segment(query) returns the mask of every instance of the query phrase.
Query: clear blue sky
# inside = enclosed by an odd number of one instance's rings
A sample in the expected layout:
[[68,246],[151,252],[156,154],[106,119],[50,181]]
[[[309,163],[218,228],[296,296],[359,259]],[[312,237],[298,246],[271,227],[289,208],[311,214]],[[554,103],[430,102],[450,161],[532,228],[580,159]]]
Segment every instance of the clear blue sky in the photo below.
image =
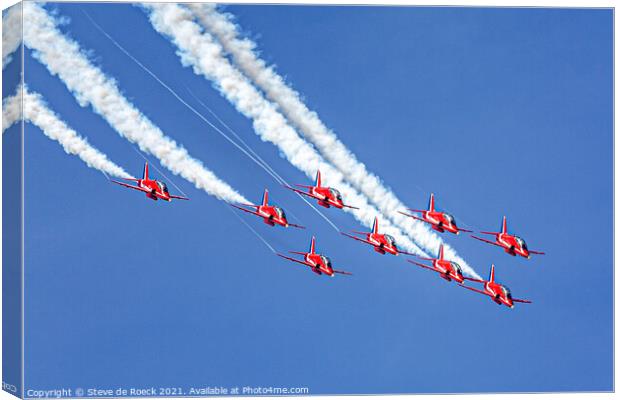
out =
[[[535,301],[510,310],[405,262],[405,257],[382,256],[337,234],[296,197],[279,186],[183,106],[111,44],[84,18],[77,4],[46,5],[70,20],[61,28],[79,42],[105,72],[116,79],[126,96],[160,128],[247,197],[259,202],[262,189],[269,186],[273,200],[298,217],[309,231],[275,229],[242,215],[279,250],[306,250],[311,233],[318,236],[318,250],[329,255],[337,267],[355,272],[353,277],[322,278],[274,256],[219,202],[179,178],[172,178],[192,199],[188,202],[156,203],[135,192],[115,186],[27,124],[26,139],[26,388],[173,386],[308,386],[312,393],[357,393],[612,390],[612,375],[612,10],[243,6],[228,7],[251,37],[258,41],[263,57],[288,79],[348,147],[413,209],[423,206],[433,190],[438,204],[475,229],[496,230],[505,214],[511,230],[525,237],[531,248],[546,251],[548,255],[519,260],[465,236],[443,236],[484,277],[495,262],[497,279],[511,287],[515,296]],[[303,184],[308,179],[284,160],[273,145],[259,141],[247,121],[203,79],[182,67],[171,44],[152,29],[143,11],[130,5],[92,4],[81,6],[128,50],[192,102],[183,85],[189,86],[287,180]],[[26,52],[26,81],[72,126],[112,159],[136,175],[142,170],[142,159],[99,116],[79,106],[61,83]],[[344,230],[361,228],[345,213],[328,209],[329,216]]]

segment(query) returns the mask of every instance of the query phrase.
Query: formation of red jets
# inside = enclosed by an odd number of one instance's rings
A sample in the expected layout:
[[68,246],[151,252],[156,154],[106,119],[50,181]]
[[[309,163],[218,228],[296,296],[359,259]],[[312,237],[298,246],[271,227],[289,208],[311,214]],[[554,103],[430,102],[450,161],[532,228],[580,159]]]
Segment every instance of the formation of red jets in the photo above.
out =
[[[414,256],[421,260],[430,261],[431,266],[410,259],[406,261],[423,268],[438,273],[441,278],[449,282],[454,280],[459,286],[490,297],[495,303],[513,308],[515,303],[531,303],[531,301],[513,298],[508,287],[495,281],[495,265],[491,266],[488,281],[465,277],[459,264],[444,257],[444,246],[440,246],[437,258],[425,258],[398,249],[395,238],[379,231],[379,222],[376,216],[371,232],[361,232],[341,233],[350,238],[372,246],[375,251],[381,254],[388,253],[394,255],[404,254]],[[452,215],[435,209],[435,198],[431,193],[427,210],[407,209],[411,212],[419,213],[419,216],[400,211],[400,213],[414,219],[430,224],[431,228],[439,233],[449,232],[457,235],[461,232],[474,232],[457,226],[455,219]],[[474,239],[500,247],[508,254],[514,256],[518,255],[528,259],[534,254],[542,255],[544,252],[529,250],[526,243],[521,237],[507,232],[506,216],[502,219],[501,232],[481,231],[480,234],[496,236],[494,241],[471,235]],[[281,207],[269,204],[268,190],[265,189],[261,204],[230,204],[235,208],[261,218],[265,224],[272,226],[292,227],[304,229],[304,227],[289,222],[284,211]],[[298,184],[294,186],[306,189],[306,191],[289,186],[284,187],[297,193],[317,200],[318,204],[326,208],[334,207],[338,209],[347,208],[357,209],[357,207],[345,204],[341,194],[336,188],[322,186],[320,170],[316,176],[315,184],[311,186]],[[304,256],[301,260],[277,253],[279,257],[308,267],[317,275],[335,276],[336,274],[353,275],[348,271],[334,269],[328,256],[316,253],[316,240],[313,235],[308,252],[290,251],[290,253]],[[147,162],[144,167],[142,179],[128,178],[123,179],[137,182],[136,186],[113,180],[111,182],[133,189],[144,192],[149,199],[170,201],[174,199],[189,200],[185,197],[170,194],[165,183],[149,178],[149,170]],[[465,285],[465,281],[483,283],[483,288],[479,289]]]

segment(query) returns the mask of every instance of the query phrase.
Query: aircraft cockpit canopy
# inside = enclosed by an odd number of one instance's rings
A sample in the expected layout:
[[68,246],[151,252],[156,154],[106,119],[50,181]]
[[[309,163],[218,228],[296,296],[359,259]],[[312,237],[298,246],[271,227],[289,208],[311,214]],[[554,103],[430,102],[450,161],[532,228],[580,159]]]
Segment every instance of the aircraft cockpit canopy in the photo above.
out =
[[277,206],[274,206],[274,209],[277,214],[280,218],[285,219],[286,217],[285,213],[283,209]]
[[384,236],[386,240],[389,244],[394,245],[396,244],[394,237],[390,236],[392,235],[385,234]]
[[342,198],[341,194],[337,189],[333,188],[329,188],[330,193],[338,200],[342,200]]
[[527,245],[525,241],[521,238],[517,236],[515,236],[515,239],[520,246],[524,249],[527,250]]
[[326,266],[331,267],[331,261],[329,257],[321,255],[322,256],[320,256],[323,262]]
[[455,220],[453,216],[451,214],[445,213],[444,214],[444,215],[446,219],[449,223],[453,225],[455,224]]
[[164,193],[168,193],[168,189],[165,183],[163,182],[157,181],[157,184],[162,192]]
[[460,265],[459,264],[455,262],[451,262],[451,263],[453,267],[457,272],[458,274],[463,275],[462,269]]
[[502,285],[501,288],[502,291],[506,297],[507,298],[512,298],[510,289],[507,287]]

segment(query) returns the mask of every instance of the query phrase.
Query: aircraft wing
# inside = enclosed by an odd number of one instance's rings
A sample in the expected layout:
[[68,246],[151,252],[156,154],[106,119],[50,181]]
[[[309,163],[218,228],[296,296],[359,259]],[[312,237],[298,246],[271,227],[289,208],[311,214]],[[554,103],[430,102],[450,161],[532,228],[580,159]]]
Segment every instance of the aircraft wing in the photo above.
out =
[[367,244],[369,244],[373,246],[377,246],[375,244],[370,242],[366,240],[349,234],[342,232],[340,233],[343,235],[359,241],[363,242]]
[[286,256],[282,254],[278,253],[275,254],[277,255],[288,260],[301,264],[308,267],[312,268],[312,266],[307,263],[308,262],[298,260],[294,258]]
[[488,243],[499,247],[504,247],[495,242],[487,240],[483,238],[478,237],[473,235],[470,235],[471,237],[480,241]]
[[415,254],[407,252],[401,250],[397,250],[398,255],[399,254],[403,254],[413,256],[417,256],[417,254]]
[[306,229],[305,227],[300,225],[289,223],[288,225],[292,227],[294,227],[300,229]]
[[541,255],[545,255],[545,253],[544,252],[529,250],[529,253],[534,254]]
[[111,180],[111,182],[127,187],[133,189],[148,193],[152,192],[151,191],[140,187],[128,184],[114,180]]
[[459,286],[470,290],[476,292],[486,295],[490,297],[495,297],[493,296],[485,291],[484,291],[470,287],[465,285],[459,284]]
[[343,203],[343,207],[354,209],[359,209],[359,207],[349,206],[351,205],[344,205]]
[[189,200],[189,198],[180,196],[172,195],[170,195],[170,198],[178,199],[183,200]]
[[419,263],[408,259],[407,261],[411,263],[419,266],[423,268],[428,269],[432,271],[439,272],[435,268]]
[[[413,215],[399,211],[398,212],[404,215],[420,221],[423,222],[427,223],[431,225],[437,225],[433,223],[429,221],[428,221],[423,218]],[[472,231],[467,231],[470,232]],[[460,228],[459,230],[461,230]]]
[[290,186],[284,185],[282,185],[286,188],[303,195],[319,200],[323,200],[316,196],[305,191],[294,188]]
[[229,203],[228,203],[229,205],[238,209],[245,212],[256,215],[260,217],[263,217],[260,214],[251,210],[246,209],[242,207]]
[[337,274],[347,275],[351,276],[353,275],[352,273],[347,271],[337,270],[333,269],[333,272]]
[[427,221],[420,217],[403,212],[399,211],[397,211],[401,214],[421,221],[424,222],[431,223]]
[[512,298],[513,302],[524,303],[532,303],[532,301],[528,300],[518,299]]
[[462,232],[473,233],[474,231],[461,228],[457,228],[458,231]]

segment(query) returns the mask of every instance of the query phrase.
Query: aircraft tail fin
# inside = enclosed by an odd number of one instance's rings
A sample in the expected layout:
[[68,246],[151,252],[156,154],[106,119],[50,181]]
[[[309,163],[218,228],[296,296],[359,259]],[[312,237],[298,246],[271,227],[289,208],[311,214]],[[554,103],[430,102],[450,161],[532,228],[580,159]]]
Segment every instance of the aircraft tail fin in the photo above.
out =
[[268,205],[268,189],[265,189],[264,192],[261,205],[262,204],[264,206]]
[[372,233],[377,234],[378,232],[378,219],[376,216],[373,223],[372,232]]
[[492,264],[489,275],[489,277],[488,281],[491,282],[495,282],[495,269],[494,264]]
[[501,232],[502,233],[504,234],[507,233],[507,225],[506,216],[504,216],[502,221]]
[[444,247],[443,245],[444,244],[440,245],[439,249],[438,258],[439,260],[443,260],[444,258]]
[[430,211],[435,211],[435,204],[434,195],[432,192],[430,195],[428,209]]
[[309,252],[311,254],[315,254],[315,237],[313,236],[311,240],[311,242]]
[[143,180],[148,180],[149,178],[149,170],[148,161],[146,161],[144,166],[143,173]]
[[315,187],[321,187],[321,174],[320,170],[317,170],[317,172],[315,182]]

